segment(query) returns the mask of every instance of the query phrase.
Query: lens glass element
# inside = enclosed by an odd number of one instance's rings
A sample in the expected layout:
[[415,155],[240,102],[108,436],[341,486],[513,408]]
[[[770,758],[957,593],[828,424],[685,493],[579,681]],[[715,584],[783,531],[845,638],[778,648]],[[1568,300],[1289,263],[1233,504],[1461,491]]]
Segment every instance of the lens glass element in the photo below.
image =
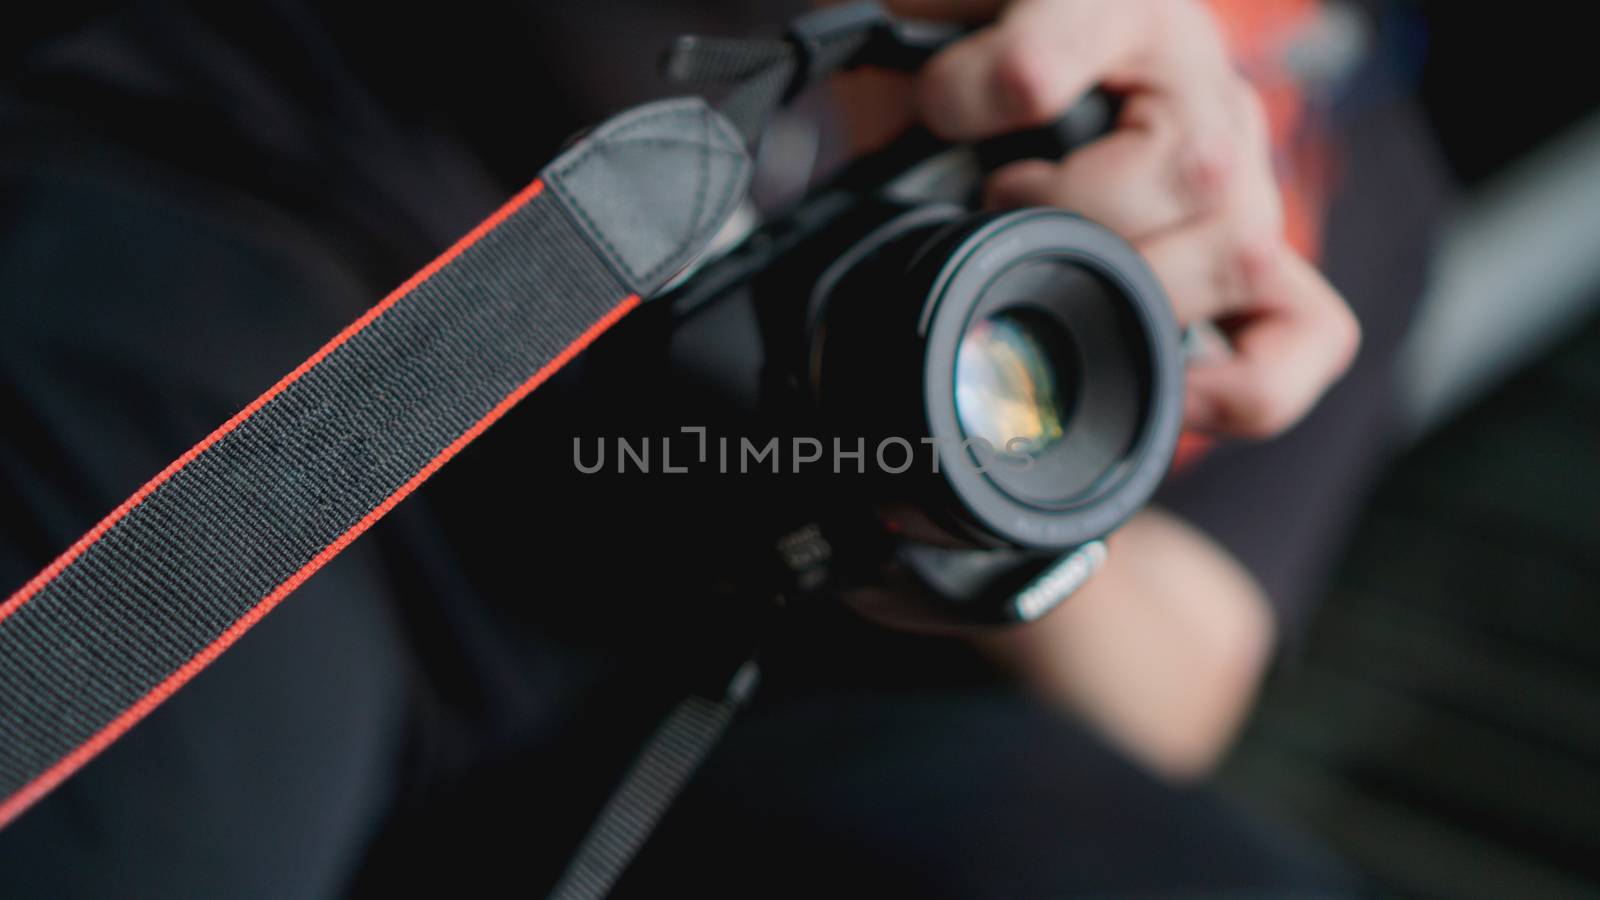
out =
[[[1046,452],[1065,435],[1079,381],[1077,357],[1069,338],[1052,317],[1026,307],[1012,307],[973,324],[962,338],[955,360],[956,410],[962,428],[969,438],[982,438],[999,451],[1023,453],[1037,457]],[[1010,444],[1019,439],[1027,445]]]

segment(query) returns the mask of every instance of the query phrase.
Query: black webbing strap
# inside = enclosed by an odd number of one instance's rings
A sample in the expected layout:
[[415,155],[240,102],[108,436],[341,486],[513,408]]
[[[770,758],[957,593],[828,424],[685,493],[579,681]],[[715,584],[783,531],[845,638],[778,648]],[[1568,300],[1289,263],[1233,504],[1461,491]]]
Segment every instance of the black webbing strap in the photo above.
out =
[[729,122],[696,97],[656,103],[624,113],[584,136],[541,172],[540,178],[223,426],[171,464],[0,606],[0,825],[4,825],[83,765],[204,668],[277,604],[478,435],[687,263],[715,234],[745,195],[750,167],[743,140]]
[[681,702],[656,730],[615,789],[549,896],[549,900],[598,900],[607,896],[672,804],[719,741],[736,714],[752,693],[760,676],[758,666],[752,658],[735,671],[720,699],[692,695]]

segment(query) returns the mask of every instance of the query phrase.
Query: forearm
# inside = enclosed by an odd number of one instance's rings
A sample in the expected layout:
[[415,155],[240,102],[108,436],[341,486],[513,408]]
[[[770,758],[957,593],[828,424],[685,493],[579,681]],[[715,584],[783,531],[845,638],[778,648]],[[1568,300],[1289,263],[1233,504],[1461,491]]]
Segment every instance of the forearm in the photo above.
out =
[[1204,774],[1223,751],[1250,704],[1272,648],[1274,628],[1267,601],[1251,577],[1228,553],[1176,516],[1148,509],[1113,536],[1108,564],[1059,609],[1035,624],[985,635],[980,644],[1047,700],[1082,716],[1122,748],[1165,776],[1185,778]]

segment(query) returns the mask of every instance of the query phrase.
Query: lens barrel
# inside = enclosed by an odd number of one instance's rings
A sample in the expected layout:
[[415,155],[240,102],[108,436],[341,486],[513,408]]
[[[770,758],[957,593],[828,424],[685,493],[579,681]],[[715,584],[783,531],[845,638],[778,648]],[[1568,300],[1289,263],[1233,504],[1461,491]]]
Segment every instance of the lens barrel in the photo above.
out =
[[1105,536],[1149,500],[1173,457],[1181,416],[1182,369],[1178,330],[1161,286],[1135,250],[1106,229],[1068,212],[1044,208],[973,216],[953,207],[921,206],[888,218],[836,261],[817,282],[810,307],[810,376],[815,400],[837,432],[881,441],[898,437],[938,457],[925,469],[882,480],[878,506],[907,531],[938,530],[938,544],[1062,549]]

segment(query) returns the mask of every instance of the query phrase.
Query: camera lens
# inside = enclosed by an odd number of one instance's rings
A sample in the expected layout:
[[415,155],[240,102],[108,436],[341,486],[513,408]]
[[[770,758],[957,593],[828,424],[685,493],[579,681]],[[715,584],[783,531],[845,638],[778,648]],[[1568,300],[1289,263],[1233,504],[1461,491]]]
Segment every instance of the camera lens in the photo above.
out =
[[[948,228],[918,252],[910,271],[924,273],[925,292],[918,332],[923,336],[922,390],[927,430],[947,460],[941,474],[967,521],[1011,543],[1034,547],[1070,547],[1107,534],[1149,498],[1171,458],[1181,415],[1181,368],[1175,325],[1161,287],[1133,249],[1104,229],[1071,214],[1052,210],[1022,210],[970,219]],[[998,451],[986,457],[970,445],[980,437]],[[1027,448],[1006,445],[1018,437],[1029,442]]]
[[920,207],[896,217],[841,255],[814,287],[809,360],[815,400],[837,434],[930,447],[934,463],[915,477],[887,478],[865,488],[893,510],[899,533],[925,535],[937,530],[945,543],[1061,549],[1105,536],[1150,497],[1172,455],[1181,414],[1181,364],[1176,330],[1162,289],[1134,249],[1105,229],[1064,211],[1035,209],[974,216]]
[[1064,435],[1071,418],[1081,380],[1078,357],[1070,337],[1051,317],[1037,310],[1024,307],[1006,310],[975,323],[961,340],[955,361],[956,409],[963,431],[999,450],[1038,457],[1047,453]]

